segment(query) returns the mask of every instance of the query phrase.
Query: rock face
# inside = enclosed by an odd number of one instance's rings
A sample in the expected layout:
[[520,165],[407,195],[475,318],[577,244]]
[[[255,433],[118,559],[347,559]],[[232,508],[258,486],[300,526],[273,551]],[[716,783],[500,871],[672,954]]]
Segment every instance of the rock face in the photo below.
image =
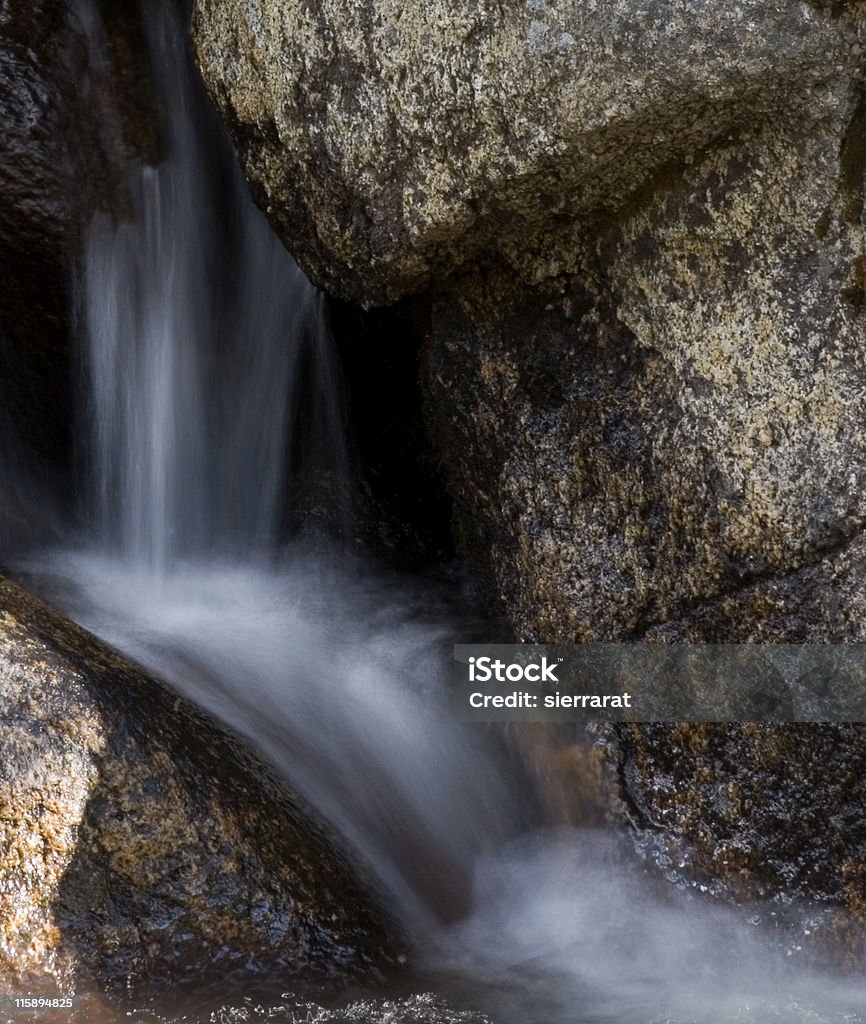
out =
[[[70,429],[71,358],[68,339],[73,271],[82,232],[93,213],[110,203],[121,213],[130,152],[157,152],[155,121],[149,109],[148,75],[140,57],[145,51],[135,14],[99,0],[7,0],[0,12],[0,114],[4,128],[0,140],[0,377],[15,384],[4,390],[2,401],[40,461],[55,468],[65,461]],[[104,28],[97,11],[106,6]],[[4,470],[4,453],[0,450],[0,480]]]
[[790,105],[792,87],[805,93],[841,78],[851,84],[851,44],[839,23],[804,4],[665,2],[539,0],[510,4],[438,0],[408,11],[398,0],[330,0],[314,5],[300,0],[197,0],[195,19],[196,45],[204,75],[235,133],[247,172],[269,213],[312,277],[334,293],[367,304],[380,304],[439,279],[474,257],[496,254],[522,274],[545,278],[574,269],[573,245],[553,252],[550,231],[589,231],[589,221],[620,210],[636,192],[672,172],[707,144]]
[[[738,633],[795,637],[809,629],[802,572],[824,578],[812,591],[840,595],[833,636],[861,635],[856,596],[837,570],[842,550],[861,528],[866,451],[859,426],[866,410],[862,337],[864,105],[861,95],[863,5],[668,4],[643,6],[539,3],[498,7],[441,2],[401,17],[389,4],[198,2],[194,21],[199,62],[236,138],[255,191],[307,271],[323,286],[366,304],[430,286],[425,378],[433,432],[449,476],[463,547],[488,567],[492,588],[524,639],[636,638],[660,630],[726,638],[731,617],[756,620]],[[719,606],[719,630],[704,607]]]
[[841,943],[851,964],[862,964],[866,946],[863,922],[866,911],[866,827],[861,784],[866,765],[863,727],[792,724],[773,727],[746,724],[732,725],[618,726],[617,746],[627,814],[638,831],[641,849],[669,880],[686,885],[700,885],[716,896],[754,904],[754,913],[784,921],[787,907],[797,921],[800,901],[809,905],[809,925],[795,930],[795,948],[838,963]]
[[711,640],[861,638],[863,629],[856,539],[861,528],[866,451],[858,425],[864,413],[862,166],[853,156],[863,130],[857,90],[849,77],[736,134],[699,154],[674,182],[643,195],[639,205],[601,227],[584,251],[585,271],[538,289],[510,286],[500,272],[467,274],[449,294],[436,296],[428,348],[427,381],[441,450],[467,452],[464,462],[448,464],[468,549],[485,551],[495,587],[524,639],[583,640],[658,636]]
[[[424,330],[423,378],[429,426],[454,500],[456,536],[523,640],[862,641],[866,638],[866,433],[864,170],[866,166],[866,3],[605,3],[538,0],[508,5],[439,0],[408,12],[385,0],[276,3],[268,0],[196,0],[194,29],[200,68],[231,130],[258,200],[315,282],[360,304],[384,303],[413,291]],[[742,898],[812,894],[863,917],[861,807],[848,784],[861,776],[862,728],[658,727],[619,733],[620,772],[630,819],[657,861],[682,859],[686,876]]]
[[141,59],[141,26],[132,15],[114,14],[103,19],[97,0],[73,4],[60,0],[9,0],[0,19],[0,104],[5,126],[0,145],[0,249],[2,256],[4,318],[19,331],[65,331],[69,263],[76,254],[80,233],[94,211],[105,207],[123,187],[130,152],[155,152],[155,123],[149,109],[148,73]]
[[146,984],[175,986],[275,971],[289,977],[323,981],[350,975],[371,975],[394,959],[396,947],[361,887],[305,810],[248,755],[198,712],[85,633],[6,581],[0,583],[0,977],[17,986],[52,978],[70,987],[90,982],[126,989]]

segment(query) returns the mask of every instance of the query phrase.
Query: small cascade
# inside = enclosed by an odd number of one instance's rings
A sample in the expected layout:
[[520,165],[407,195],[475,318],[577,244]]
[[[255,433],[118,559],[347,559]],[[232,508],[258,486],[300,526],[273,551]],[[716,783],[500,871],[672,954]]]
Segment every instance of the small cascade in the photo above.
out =
[[[203,1019],[457,1022],[494,1020],[506,1024],[768,1024],[863,1024],[864,986],[800,970],[736,912],[710,908],[687,892],[661,899],[615,842],[579,829],[530,829],[544,814],[494,738],[482,728],[455,722],[449,708],[450,645],[468,638],[454,601],[425,580],[397,579],[372,570],[340,543],[294,529],[306,509],[323,509],[332,523],[346,523],[352,509],[351,449],[337,363],[320,297],[303,277],[257,210],[192,70],[182,25],[168,0],[142,3],[163,114],[165,160],[132,173],[132,215],[122,223],[100,215],[86,237],[80,298],[83,531],[68,530],[65,546],[28,556],[21,570],[71,616],[150,669],[239,735],[329,824],[415,940],[417,993],[397,992],[333,1011],[289,1001],[281,1011]],[[135,1012],[138,1020],[176,1019]],[[93,51],[101,45],[93,17]]]
[[339,368],[320,295],[305,279],[250,199],[236,163],[194,76],[182,28],[171,3],[159,2],[144,10],[164,120],[165,160],[158,166],[137,166],[132,177],[133,216],[124,223],[99,215],[87,235],[81,296],[82,416],[88,438],[84,503],[91,530],[86,547],[54,558],[48,573],[64,594],[70,614],[152,669],[248,740],[358,852],[413,926],[465,911],[475,857],[480,850],[513,831],[514,808],[486,743],[449,718],[446,673],[454,623],[432,609],[433,595],[372,575],[337,541],[292,534],[299,512],[321,512],[338,534],[351,514],[353,482]]
[[320,296],[304,278],[250,200],[240,174],[189,69],[184,37],[174,12],[158,3],[147,20],[161,110],[166,158],[158,167],[137,166],[131,184],[134,212],[126,224],[101,215],[91,227],[85,248],[82,305],[86,410],[92,441],[87,506],[99,540],[131,562],[167,573],[178,560],[217,551],[260,552],[275,546],[287,526],[293,487],[326,481],[338,504],[347,498],[348,459],[338,377]]

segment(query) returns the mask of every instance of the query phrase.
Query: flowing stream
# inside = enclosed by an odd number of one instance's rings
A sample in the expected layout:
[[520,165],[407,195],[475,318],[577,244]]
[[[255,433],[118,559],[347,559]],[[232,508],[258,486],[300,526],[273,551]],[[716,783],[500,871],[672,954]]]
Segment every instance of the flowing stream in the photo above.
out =
[[417,945],[416,987],[330,1009],[288,999],[264,1004],[241,993],[235,1003],[193,1011],[187,1006],[131,1009],[130,1020],[453,1022],[662,1024],[864,1021],[864,986],[807,972],[741,916],[674,894],[665,901],[646,890],[639,871],[612,839],[587,830],[536,827],[543,813],[483,728],[452,722],[445,697],[450,646],[465,629],[456,600],[431,583],[400,579],[372,570],[337,540],[292,530],[308,507],[327,507],[335,533],[352,520],[352,464],[338,368],[320,301],[256,210],[192,75],[181,30],[158,3],[147,17],[165,121],[168,158],[157,167],[139,167],[132,185],[135,216],[128,224],[97,218],[87,239],[81,293],[82,459],[87,469],[80,516],[87,525],[62,546],[29,556],[23,568],[70,615],[153,670],[244,737],[309,801],[369,867]]

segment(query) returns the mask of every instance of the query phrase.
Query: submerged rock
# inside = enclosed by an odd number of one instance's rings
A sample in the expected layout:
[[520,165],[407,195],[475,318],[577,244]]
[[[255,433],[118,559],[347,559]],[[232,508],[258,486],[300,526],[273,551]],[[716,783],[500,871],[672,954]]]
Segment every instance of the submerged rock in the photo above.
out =
[[203,984],[280,971],[281,977],[320,983],[347,977],[373,977],[399,955],[398,947],[365,890],[308,811],[247,752],[194,708],[93,638],[10,583],[0,580],[0,976],[10,985],[52,978],[66,986],[91,982],[132,992],[143,986]]
[[[341,1009],[329,1009],[313,1003],[281,1000],[272,1004],[265,1000],[246,999],[238,1005],[226,1004],[207,1016],[207,1021],[219,1020],[221,1024],[263,1024],[268,1021],[280,1020],[288,1024],[491,1024],[489,1016],[478,1012],[453,1009],[441,999],[429,992],[396,1000],[365,1000],[354,1002]],[[159,1013],[143,1014],[139,1011],[135,1015],[144,1024],[194,1024],[198,1023],[186,1013],[177,1016]],[[199,1022],[206,1024],[203,1013]]]

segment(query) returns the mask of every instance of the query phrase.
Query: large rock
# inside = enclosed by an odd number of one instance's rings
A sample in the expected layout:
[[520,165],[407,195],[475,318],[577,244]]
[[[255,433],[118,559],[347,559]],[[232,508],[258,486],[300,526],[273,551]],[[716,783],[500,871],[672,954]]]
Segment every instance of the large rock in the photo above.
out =
[[397,957],[395,944],[361,884],[306,809],[237,744],[192,707],[91,637],[6,581],[0,580],[0,978],[20,991],[47,979],[81,990],[88,982],[128,990],[143,986],[196,984],[278,972],[281,979],[322,981],[373,976]]
[[[201,70],[234,136],[255,195],[315,281],[358,303],[375,305],[414,291],[424,331],[423,376],[430,429],[454,500],[457,538],[523,640],[841,641],[866,639],[866,345],[864,3],[531,2],[506,5],[439,0],[408,12],[385,0],[276,3],[264,0],[197,0],[194,27]],[[661,726],[620,732],[616,747],[628,815],[658,863],[683,864],[670,874],[739,898],[816,896],[863,919],[861,809],[850,791],[862,769],[860,728],[747,729]]]
[[500,270],[471,272],[434,300],[425,377],[441,452],[462,451],[463,459],[446,461],[466,550],[477,551],[522,638],[549,640],[635,639],[659,633],[691,639],[852,639],[864,636],[861,559],[857,539],[864,522],[861,496],[866,485],[866,440],[859,425],[866,411],[866,364],[863,346],[862,112],[856,83],[848,77],[823,88],[694,156],[691,166],[579,242],[584,271],[535,288],[519,287]]
[[[197,50],[204,77],[233,131],[255,192],[308,274],[334,294],[370,305],[423,288],[471,259],[496,254],[521,274],[545,278],[575,271],[577,254],[570,242],[576,223],[582,235],[593,230],[593,221],[621,210],[635,193],[673,176],[702,147],[780,110],[815,103],[810,93],[828,83],[852,81],[856,43],[842,22],[803,3],[663,1],[534,0],[510,4],[440,0],[410,7],[396,0],[328,0],[312,5],[301,0],[196,0],[194,27]],[[550,234],[564,232],[570,241],[556,246]]]
[[[866,365],[864,361],[863,108],[856,83],[848,80],[745,130],[696,156],[691,167],[603,226],[584,248],[586,271],[543,289],[512,285],[500,270],[472,272],[434,297],[424,376],[440,452],[461,452],[460,460],[446,459],[464,550],[472,552],[524,640],[642,639],[702,642],[862,642],[866,637],[866,551],[862,496],[866,483]],[[840,949],[862,966],[865,911],[862,727],[656,725],[619,730],[613,742],[624,796],[623,814],[648,857],[670,880],[722,898],[770,905],[763,913],[777,920],[802,899],[815,900],[807,929],[794,927],[795,945],[839,963]]]
[[839,965],[841,946],[848,964],[861,966],[866,952],[866,817],[863,812],[862,781],[866,767],[866,731],[861,723],[835,727],[803,723],[772,727],[753,724],[618,726],[616,747],[626,814],[635,828],[641,850],[671,882],[697,888],[716,897],[751,904],[754,917],[794,926],[780,934],[789,942],[792,954],[806,952]]
[[[232,128],[254,189],[306,269],[332,290],[365,304],[431,286],[425,379],[434,436],[448,475],[464,549],[488,569],[492,587],[524,639],[639,638],[764,580],[761,600],[776,607],[774,636],[798,636],[810,614],[796,610],[804,568],[827,576],[815,594],[850,589],[835,570],[834,555],[860,530],[866,467],[864,363],[860,314],[866,260],[861,222],[866,119],[860,90],[863,5],[665,4],[532,3],[507,7],[440,2],[401,16],[388,2],[303,4],[198,1],[194,23],[198,55],[208,85]],[[859,637],[862,619],[853,607],[813,632]],[[705,614],[703,635],[718,635]]]

